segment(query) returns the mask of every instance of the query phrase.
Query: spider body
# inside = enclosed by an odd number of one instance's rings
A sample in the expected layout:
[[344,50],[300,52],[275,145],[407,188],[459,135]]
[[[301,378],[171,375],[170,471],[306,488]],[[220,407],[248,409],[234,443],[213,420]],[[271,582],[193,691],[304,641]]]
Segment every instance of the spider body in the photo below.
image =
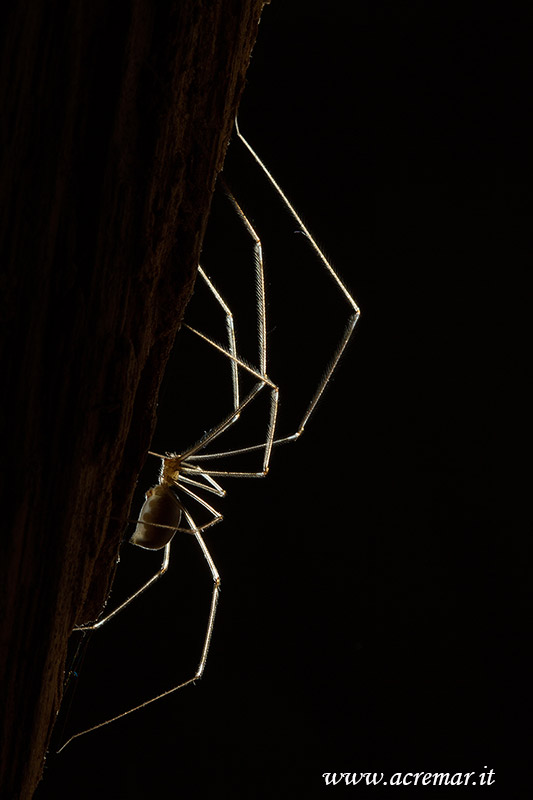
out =
[[148,489],[145,496],[145,501],[141,509],[135,530],[130,539],[131,543],[144,549],[157,550],[162,548],[169,544],[180,524],[182,516],[182,507],[176,495],[167,482],[162,482]]
[[[198,467],[188,462],[185,455],[171,453],[164,455],[149,453],[161,458],[161,464],[158,483],[146,491],[145,500],[138,517],[136,527],[129,541],[134,545],[145,549],[158,550],[169,544],[177,531],[192,533],[194,529],[180,527],[183,514],[183,508],[177,493],[178,486],[192,496],[214,515],[213,523],[221,517],[202,499],[181,484],[186,483],[191,484],[201,489],[215,491],[220,497],[226,493]],[[182,472],[196,474],[212,484],[217,489],[181,474]]]
[[[106,725],[177,691],[199,679],[203,674],[210,646],[220,591],[220,576],[203,537],[204,532],[223,519],[222,514],[204,497],[214,495],[220,499],[226,493],[218,481],[230,478],[264,478],[268,473],[273,449],[295,441],[300,437],[324,392],[354,331],[360,312],[354,299],[263,162],[240,133],[236,122],[236,135],[264,174],[305,237],[332,287],[348,306],[348,316],[343,333],[299,421],[289,434],[281,436],[277,433],[279,388],[267,375],[267,318],[262,243],[256,231],[229,190],[225,192],[253,243],[254,257],[255,301],[258,352],[255,366],[242,358],[238,350],[232,311],[207,274],[199,265],[198,274],[225,317],[228,343],[224,346],[186,323],[185,328],[225,358],[230,372],[232,391],[232,408],[220,422],[204,434],[196,443],[177,454],[148,453],[161,460],[159,483],[148,490],[138,518],[134,520],[136,527],[130,541],[141,548],[164,551],[160,568],[149,580],[111,612],[95,621],[76,626],[74,630],[87,631],[100,628],[143,593],[167,572],[170,558],[171,541],[177,532],[195,537],[210,572],[212,581],[211,603],[199,662],[195,674],[182,682],[111,718],[75,734],[62,746],[60,751],[73,739]],[[250,406],[258,407],[255,399],[267,395],[266,426],[258,443],[213,451],[212,445],[248,413]],[[251,468],[237,469],[231,465],[241,458],[256,460]],[[253,387],[244,394],[242,379],[255,381]],[[198,521],[197,512],[202,514],[205,521]]]

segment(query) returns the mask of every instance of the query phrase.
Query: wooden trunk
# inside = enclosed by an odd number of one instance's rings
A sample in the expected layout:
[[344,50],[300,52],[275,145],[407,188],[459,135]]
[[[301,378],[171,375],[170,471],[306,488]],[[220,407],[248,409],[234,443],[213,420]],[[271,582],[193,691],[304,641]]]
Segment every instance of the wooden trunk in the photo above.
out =
[[191,293],[214,185],[225,156],[264,0],[112,3],[64,3],[38,1],[3,11],[1,188],[5,198],[1,219],[3,427],[4,472],[2,478],[3,519],[0,563],[1,621],[0,693],[2,713],[0,795],[6,798],[30,798],[37,784],[61,697],[67,641],[74,624],[94,617],[102,606],[112,581],[123,520],[128,518],[132,492],[154,428],[156,399],[165,363]]

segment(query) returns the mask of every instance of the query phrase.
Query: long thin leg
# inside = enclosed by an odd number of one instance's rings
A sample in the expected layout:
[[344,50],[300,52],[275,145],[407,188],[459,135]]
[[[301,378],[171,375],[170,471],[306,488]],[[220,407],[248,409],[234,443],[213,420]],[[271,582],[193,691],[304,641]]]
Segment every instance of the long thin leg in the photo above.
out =
[[[217,438],[229,428],[238,418],[241,412],[267,384],[263,379],[255,385],[238,407],[236,411],[233,411],[228,415],[214,428],[209,431],[191,447],[181,454],[180,459],[182,463],[184,462],[197,452],[203,449],[212,441]],[[268,382],[272,389],[278,389],[269,380]],[[164,458],[169,460],[173,457],[169,456]]]
[[[279,400],[279,392],[276,387],[271,393],[270,410],[266,441],[257,448],[245,448],[241,451],[232,451],[235,452],[248,452],[254,449],[263,449],[263,462],[261,471],[233,471],[212,469],[189,464],[190,460],[201,457],[193,454],[187,456],[187,460],[181,464],[181,474],[186,473],[194,474],[198,472],[206,477],[211,476],[225,477],[256,478],[265,477],[268,473],[276,423]],[[211,456],[209,454],[205,454],[207,459]]]
[[[261,447],[264,451],[262,469],[258,471],[203,470],[205,475],[246,478],[263,477],[268,473],[270,459],[274,438],[279,398],[279,390],[267,377],[266,313],[264,265],[261,241],[254,228],[244,213],[228,187],[224,186],[227,196],[254,243],[254,250],[259,356],[259,372],[237,356],[235,349],[226,350],[201,332],[189,326],[185,326],[194,333],[230,358],[235,365],[241,367],[270,386],[271,392],[270,412],[266,440]],[[197,457],[209,458],[209,454],[194,455],[236,422],[237,414],[224,420],[205,437],[183,454],[182,459],[187,460]],[[219,296],[221,305],[229,310],[223,299]],[[242,404],[234,411],[240,412]]]
[[235,120],[235,128],[238,137],[250,153],[279,195],[285,205],[293,217],[300,227],[302,233],[306,236],[315,252],[324,266],[343,293],[356,314],[359,315],[360,309],[352,296],[325,255],[316,242],[307,227],[267,167],[245,138],[240,131],[237,120]]
[[[292,434],[279,438],[273,438],[269,444],[271,450],[272,446],[293,441],[299,438],[326,388],[333,373],[336,368],[347,345],[350,340],[360,315],[358,312],[350,316],[342,337],[331,360],[328,365],[311,400],[308,405],[305,412],[296,429]],[[235,456],[263,449],[265,444],[259,444],[251,446],[213,453],[195,453],[190,456],[195,461]],[[220,476],[243,475],[239,473],[206,470],[207,474]],[[250,478],[255,474],[251,473]]]
[[251,223],[246,216],[235,198],[224,182],[224,189],[227,196],[254,243],[254,253],[257,309],[258,324],[259,363],[262,374],[267,375],[266,319],[265,281],[264,274],[264,264],[261,240]]
[[302,418],[296,431],[292,434],[283,438],[276,440],[276,444],[295,440],[300,436],[324,391],[333,373],[336,368],[345,349],[352,335],[360,315],[359,311],[351,315],[342,337],[338,345],[333,357],[325,371],[319,384]]
[[[229,307],[201,267],[199,267],[200,274],[226,314],[226,321],[229,334],[229,346],[227,350],[200,331],[186,324],[185,327],[229,358],[232,364],[234,385],[234,415],[228,418],[229,424],[225,420],[210,432],[209,439],[214,439],[236,422],[242,406],[238,401],[238,368],[240,367],[270,387],[277,399],[277,388],[267,376],[266,315],[264,264],[261,240],[251,223],[246,216],[228,187],[224,184],[224,189],[237,214],[253,241],[254,251],[258,345],[259,368],[255,368],[239,357],[237,353],[235,333],[232,314]],[[265,474],[268,469],[272,437],[269,432],[276,415],[271,411],[263,467]],[[196,445],[183,455],[185,459],[198,450]],[[201,440],[202,449],[207,443],[205,440]]]
[[[88,631],[95,630],[101,627],[113,618],[134,601],[166,573],[168,569],[170,553],[170,549],[171,541],[165,547],[162,563],[158,571],[137,590],[110,613],[94,622],[74,626],[73,631]],[[213,519],[206,523],[193,529],[179,528],[151,523],[155,527],[168,528],[176,532],[183,532],[197,537],[200,532],[223,520],[223,515],[215,509],[202,498],[188,489],[180,483],[180,488],[188,494],[213,515]]]
[[[266,324],[266,311],[264,269],[264,265],[261,242],[255,230],[241,209],[236,200],[227,187],[225,187],[226,193],[238,215],[253,240],[254,246],[254,255],[258,332],[259,370],[240,358],[237,353],[235,329],[231,310],[208,276],[200,265],[198,269],[200,275],[226,315],[226,325],[228,333],[228,349],[223,347],[200,331],[186,324],[183,326],[229,358],[232,368],[234,414],[225,419],[209,433],[209,439],[215,438],[221,434],[237,421],[243,406],[239,401],[239,384],[238,373],[239,367],[248,372],[275,391],[276,387],[270,380],[267,375]],[[191,450],[184,454],[184,458],[197,449],[197,444]],[[202,449],[208,442],[202,438],[201,443]],[[272,445],[268,445],[269,451]],[[268,458],[266,464],[268,469]]]
[[75,739],[109,724],[149,705],[165,697],[194,682],[202,677],[206,664],[213,632],[215,618],[220,592],[220,576],[207,547],[190,513],[184,507],[183,512],[195,536],[210,570],[213,582],[210,610],[200,660],[195,675],[179,684],[123,712],[73,735],[59,748],[58,753],[64,749]]
[[[171,541],[165,547],[161,566],[158,571],[135,592],[110,613],[94,622],[73,627],[73,631],[86,631],[95,630],[103,626],[143,593],[167,572],[169,563]],[[185,532],[198,538],[200,532],[222,520],[224,516],[187,486],[183,482],[193,483],[203,489],[207,488],[198,482],[190,482],[181,475],[178,483],[181,490],[191,497],[211,514],[213,519],[201,526],[196,525],[184,528],[151,523],[154,527],[168,528],[176,532]],[[190,515],[183,509],[188,522]]]
[[288,436],[274,440],[275,444],[293,441],[299,437],[324,391],[352,335],[360,315],[360,310],[356,302],[323,252],[313,237],[303,221],[265,164],[241,133],[236,119],[235,126],[237,135],[265,175],[298,225],[322,264],[343,294],[352,311],[344,332],[333,356],[295,432]]
[[80,625],[73,628],[74,631],[83,631],[96,630],[106,623],[115,616],[139,596],[143,593],[167,572],[169,563],[170,553],[170,541],[165,547],[161,566],[156,574],[154,575],[134,593],[115,609],[104,617],[93,623]]
[[229,307],[201,266],[202,265],[198,265],[198,273],[202,278],[216,300],[221,307],[225,314],[226,320],[226,326],[228,337],[228,350],[232,357],[230,360],[231,366],[234,410],[237,410],[239,403],[239,385],[238,372],[236,339],[233,315]]

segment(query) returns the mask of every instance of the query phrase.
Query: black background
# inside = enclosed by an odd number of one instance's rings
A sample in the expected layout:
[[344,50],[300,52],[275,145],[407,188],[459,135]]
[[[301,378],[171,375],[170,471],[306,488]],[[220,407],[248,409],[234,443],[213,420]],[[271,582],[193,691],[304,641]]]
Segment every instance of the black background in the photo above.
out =
[[[214,792],[218,798],[324,796],[344,791],[324,785],[324,772],[476,772],[494,770],[492,787],[343,789],[359,797],[530,797],[531,548],[525,510],[525,465],[526,281],[531,207],[525,19],[513,4],[273,2],[264,12],[239,118],[242,131],[266,161],[362,306],[362,317],[351,346],[302,440],[276,453],[266,481],[227,481],[223,523],[205,535],[224,582],[206,675],[199,684],[74,742],[49,765],[38,797],[200,797]],[[186,537],[173,544],[173,571],[130,612],[91,637],[65,736],[192,675],[196,667],[210,598],[210,576],[195,544]],[[276,243],[267,198],[264,243],[269,277],[269,302],[282,316],[304,315],[297,352],[286,354],[274,332],[269,372],[281,371],[288,415],[299,400],[300,377],[330,350],[329,331],[340,319],[337,309],[312,299],[307,270],[294,260],[293,246]],[[192,422],[198,411],[213,424],[229,410],[218,398],[217,376],[205,367],[189,382],[183,365],[190,339],[183,333],[162,399],[155,448],[176,449],[203,433]],[[232,269],[225,214],[216,205],[204,255],[220,260],[217,284],[221,290]],[[253,176],[232,145],[227,177],[233,187]],[[250,292],[236,290],[231,302],[237,320],[253,309]],[[138,555],[124,552],[122,570]]]

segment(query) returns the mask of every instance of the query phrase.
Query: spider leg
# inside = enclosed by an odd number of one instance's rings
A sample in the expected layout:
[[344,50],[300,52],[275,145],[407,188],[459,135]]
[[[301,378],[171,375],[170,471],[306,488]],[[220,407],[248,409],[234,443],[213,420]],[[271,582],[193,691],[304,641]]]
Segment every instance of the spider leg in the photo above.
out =
[[[342,281],[333,266],[317,243],[302,219],[266,165],[241,133],[236,118],[235,123],[236,134],[262,171],[299,227],[299,231],[303,234],[321,263],[333,281],[344,296],[351,309],[351,313],[343,334],[310,402],[296,430],[290,435],[273,440],[272,444],[279,444],[294,441],[300,436],[323,393],[353,333],[360,315],[360,310],[354,298]],[[246,220],[236,201],[232,200],[238,213],[246,224]]]
[[[185,472],[195,472],[196,468],[186,466],[186,462],[229,428],[236,420],[241,411],[245,408],[266,385],[270,385],[271,395],[270,410],[266,441],[262,446],[264,450],[263,467],[263,472],[267,472],[275,429],[279,396],[279,389],[265,376],[265,379],[257,383],[241,403],[236,411],[231,412],[216,426],[185,452],[181,454],[182,464],[181,469]],[[205,475],[217,474],[207,470],[200,470]],[[163,458],[172,458],[166,456]]]
[[[268,472],[275,431],[279,398],[279,389],[267,378],[266,314],[264,264],[261,240],[228,187],[224,184],[224,189],[237,214],[254,243],[254,251],[257,315],[259,372],[238,357],[235,351],[226,350],[203,334],[189,326],[185,326],[193,332],[221,351],[237,365],[264,381],[270,387],[271,393],[270,410],[265,443],[256,447],[227,451],[228,455],[233,455],[250,452],[255,449],[263,450],[262,469],[257,471],[202,470],[206,476],[250,478],[267,476]],[[209,443],[204,438],[200,443],[200,447],[196,445],[184,454],[184,460],[201,459],[210,459],[210,453],[196,454]],[[227,425],[225,420],[208,435],[211,442],[236,421],[236,414]],[[222,452],[215,457],[222,457]],[[240,411],[242,405],[235,411]]]
[[323,252],[318,245],[303,221],[265,164],[241,133],[236,119],[235,121],[235,128],[238,137],[252,156],[272,185],[277,192],[282,201],[292,216],[299,226],[301,231],[306,237],[321,262],[345,296],[346,299],[358,317],[360,310],[356,302]]
[[161,565],[158,571],[135,592],[115,609],[107,615],[93,623],[84,624],[74,626],[73,631],[83,631],[96,630],[106,623],[114,617],[134,600],[142,594],[167,572],[170,558],[170,548],[171,542],[166,544]]
[[[137,590],[111,612],[95,622],[75,626],[72,631],[86,631],[95,630],[101,627],[110,620],[141,595],[167,572],[170,559],[170,541],[165,546],[161,565],[158,571]],[[185,508],[181,509],[186,517],[189,528],[162,525],[151,522],[154,527],[169,528],[176,532],[183,532],[201,539],[200,532],[223,520],[223,515],[203,499],[180,482],[179,488],[195,500],[213,516],[211,520],[200,526],[191,523],[192,518]]]
[[[336,368],[347,345],[350,340],[360,315],[359,313],[355,313],[350,316],[342,337],[336,348],[335,352],[326,369],[295,431],[287,436],[272,439],[269,443],[270,450],[275,445],[296,441],[300,436],[326,388],[332,375]],[[191,454],[191,459],[196,461],[228,457],[245,454],[264,449],[266,444],[259,444],[236,449],[205,454]],[[252,477],[261,473],[234,473],[230,472],[205,470],[205,474],[223,476]]]
[[[205,476],[248,478],[260,478],[264,477],[268,474],[272,448],[275,443],[274,435],[279,401],[279,392],[276,387],[271,393],[270,412],[266,438],[266,441],[260,445],[212,454],[208,453],[188,456],[187,461],[182,466],[183,472],[194,471],[199,468]],[[212,469],[208,467],[196,467],[196,465],[191,465],[187,462],[200,459],[206,460],[228,456],[245,454],[257,450],[263,450],[263,456],[262,468],[258,471],[246,471],[222,470]]]
[[231,310],[218,291],[211,280],[200,265],[198,265],[198,273],[202,278],[217,302],[221,307],[225,314],[228,339],[228,349],[231,356],[230,360],[231,366],[234,410],[237,410],[239,403],[239,389],[238,368],[235,329],[233,315]]
[[[179,690],[201,678],[207,661],[214,625],[220,590],[220,576],[210,553],[190,513],[183,507],[187,521],[201,549],[212,576],[213,585],[209,615],[199,663],[194,676],[167,690],[129,709],[73,735],[58,749],[57,753],[61,752],[75,739],[109,724],[147,706]],[[129,599],[136,597],[150,585],[149,581],[145,586]],[[109,618],[119,611],[125,604],[107,617]],[[170,542],[166,549],[170,550]]]
[[213,584],[211,603],[207,627],[200,660],[195,676],[184,683],[154,698],[147,702],[151,702],[175,691],[182,686],[201,678],[204,670],[207,659],[213,631],[216,611],[220,592],[220,576],[210,553],[189,512],[184,508],[184,513],[191,527],[195,532],[195,536],[211,572]]
[[254,252],[258,345],[259,369],[253,367],[238,356],[232,314],[229,307],[201,267],[199,269],[201,275],[226,314],[227,325],[229,336],[229,347],[226,349],[200,331],[186,324],[185,327],[229,358],[232,363],[234,386],[234,413],[226,418],[205,437],[183,454],[184,460],[192,456],[235,423],[242,409],[248,403],[248,398],[242,403],[238,403],[238,368],[240,367],[271,388],[270,412],[266,440],[263,446],[264,454],[261,472],[240,473],[226,472],[208,472],[204,474],[235,475],[242,477],[262,476],[267,474],[274,435],[279,395],[278,389],[267,376],[266,311],[264,265],[262,246],[259,236],[228,187],[224,183],[224,189],[237,214],[253,241]]
[[224,183],[224,189],[228,198],[232,204],[236,212],[254,243],[254,254],[255,270],[257,313],[259,358],[260,370],[263,375],[267,374],[266,320],[265,282],[264,277],[264,264],[262,246],[260,238],[249,220],[244,213],[234,196]]
[[352,335],[360,315],[358,310],[350,316],[350,317],[340,341],[331,360],[328,365],[310,402],[300,422],[296,431],[291,435],[275,440],[274,444],[278,444],[296,440],[302,433],[307,423],[317,404],[325,390],[328,383],[339,362],[342,355]]

